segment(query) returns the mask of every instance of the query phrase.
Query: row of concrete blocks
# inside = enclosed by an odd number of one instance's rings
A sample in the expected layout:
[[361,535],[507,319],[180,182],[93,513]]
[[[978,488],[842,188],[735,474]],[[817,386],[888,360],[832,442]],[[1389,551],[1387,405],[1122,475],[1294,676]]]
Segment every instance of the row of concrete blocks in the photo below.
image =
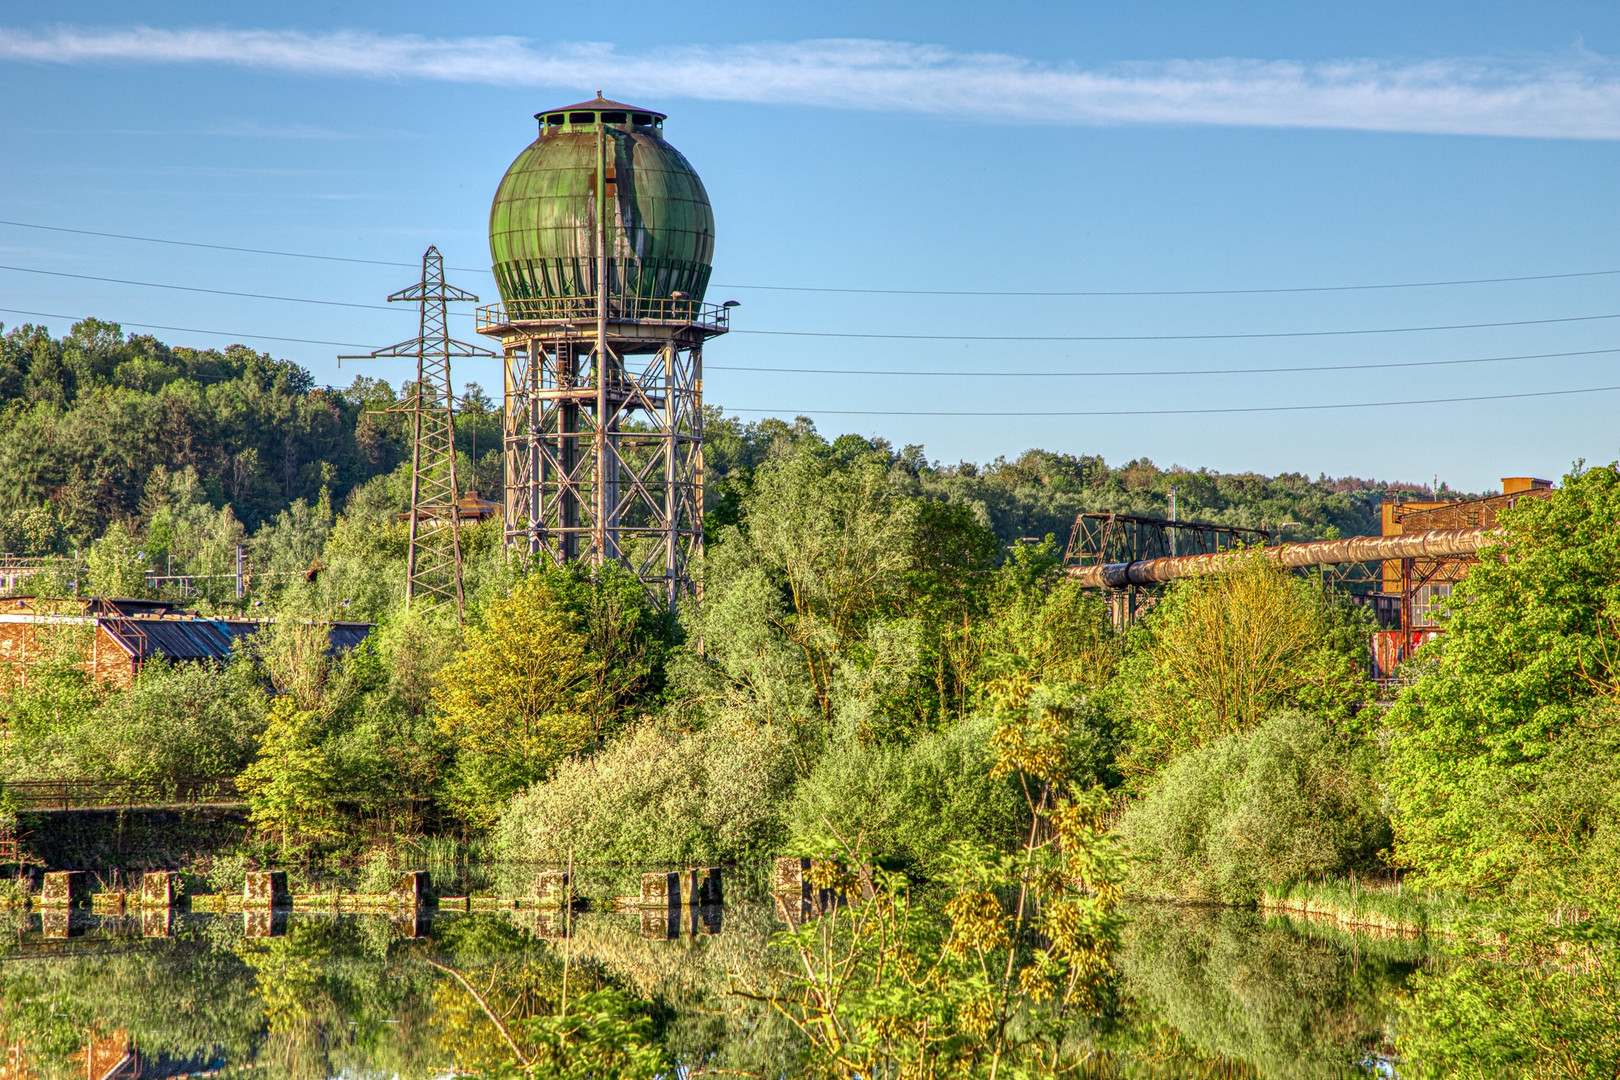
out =
[[[174,871],[150,871],[143,874],[139,891],[113,890],[90,894],[88,874],[82,871],[53,871],[45,874],[36,905],[47,909],[92,907],[99,913],[118,915],[130,908],[149,909],[166,909],[174,906],[178,893],[178,873]],[[236,903],[225,897],[194,897],[193,905],[198,911],[214,907],[224,908],[293,907],[295,900],[288,887],[286,871],[264,871],[247,873],[242,895]],[[397,875],[391,892],[380,894],[355,894],[344,898],[378,906],[420,908],[427,901],[429,885],[427,871],[406,871]]]
[[[370,908],[421,910],[432,902],[430,877],[426,871],[403,871],[396,874],[390,892],[374,894],[346,894],[292,895],[285,870],[248,872],[240,899],[224,896],[192,898],[193,910],[227,910],[260,908],[287,909],[299,907],[363,910]],[[629,908],[678,910],[684,907],[717,906],[723,903],[722,870],[719,866],[643,873],[639,897],[627,899]],[[96,893],[94,907],[109,914],[122,914],[126,907],[170,908],[177,896],[178,874],[172,870],[144,874],[138,895],[119,891]],[[87,874],[81,871],[46,872],[38,904],[47,908],[81,908],[91,901]],[[536,877],[532,901],[539,907],[562,907],[575,901],[568,871],[542,871]],[[523,901],[481,896],[447,897],[438,899],[440,909],[466,911],[519,906]]]

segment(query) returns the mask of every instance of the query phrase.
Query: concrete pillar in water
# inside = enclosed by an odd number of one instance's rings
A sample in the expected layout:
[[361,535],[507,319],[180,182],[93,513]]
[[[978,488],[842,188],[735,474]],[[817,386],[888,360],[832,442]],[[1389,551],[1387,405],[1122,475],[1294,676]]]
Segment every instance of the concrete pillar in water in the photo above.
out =
[[414,912],[420,910],[426,906],[430,893],[430,879],[427,871],[404,871],[396,874],[390,896],[394,905]]
[[174,903],[178,873],[174,871],[148,871],[142,876],[141,897],[140,902],[143,910],[171,907]]
[[535,895],[539,904],[544,907],[561,907],[568,903],[571,896],[569,872],[560,870],[540,871],[536,876]]
[[245,907],[285,907],[290,905],[290,895],[285,871],[259,871],[247,873],[244,888],[243,900]]
[[88,887],[86,875],[83,871],[59,871],[45,873],[41,899],[42,906],[53,907],[82,907],[88,898]]

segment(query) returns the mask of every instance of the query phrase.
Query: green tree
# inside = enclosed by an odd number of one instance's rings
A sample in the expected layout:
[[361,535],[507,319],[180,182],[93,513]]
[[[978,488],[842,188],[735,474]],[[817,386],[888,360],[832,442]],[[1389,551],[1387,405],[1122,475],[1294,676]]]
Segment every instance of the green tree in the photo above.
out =
[[943,877],[951,893],[942,910],[948,925],[915,899],[903,876],[867,868],[868,853],[851,844],[825,849],[812,875],[816,883],[855,901],[778,938],[795,951],[803,974],[788,993],[769,996],[772,1005],[798,1027],[810,1045],[809,1075],[938,1078],[1059,1075],[1079,1069],[1095,1055],[1095,1047],[1075,1034],[1113,1015],[1117,1007],[1112,959],[1122,922],[1116,910],[1122,862],[1101,828],[1102,793],[1070,794],[1086,759],[1083,735],[1063,708],[1047,707],[1010,712],[995,736],[999,770],[1018,776],[1032,820],[1024,845],[1008,854],[963,841],[953,845]]
[[1620,936],[1612,922],[1574,927],[1552,927],[1538,915],[1509,926],[1476,927],[1491,944],[1473,943],[1464,946],[1458,959],[1416,974],[1409,992],[1403,995],[1399,1045],[1403,1060],[1402,1075],[1469,1080],[1552,1080],[1556,1078],[1606,1078],[1620,1075]]
[[120,598],[139,598],[148,594],[146,574],[149,568],[146,554],[137,544],[133,535],[122,523],[114,522],[93,546],[86,560],[87,580],[86,585],[88,592],[94,596]]
[[1321,590],[1257,555],[1222,573],[1174,581],[1157,607],[1142,620],[1111,694],[1129,729],[1120,769],[1139,783],[1180,755],[1221,737],[1250,731],[1268,714],[1287,705],[1317,710],[1334,719],[1348,717],[1351,705],[1365,697],[1364,644],[1350,646]]
[[249,796],[251,821],[258,827],[280,838],[282,850],[288,852],[335,835],[336,828],[332,773],[319,742],[320,729],[319,716],[314,710],[300,709],[293,697],[280,697],[272,707],[264,731],[260,737],[258,758],[240,775],[240,784]]
[[1620,624],[1620,474],[1614,465],[1571,473],[1550,499],[1524,500],[1502,515],[1502,543],[1486,550],[1453,595],[1441,640],[1418,655],[1418,678],[1391,710],[1396,856],[1430,883],[1517,892],[1549,906],[1568,898],[1613,909],[1620,897]]
[[461,752],[452,799],[468,820],[482,828],[492,824],[511,795],[549,773],[562,759],[598,744],[660,690],[664,655],[675,626],[667,614],[655,610],[634,578],[614,567],[592,572],[580,566],[540,569],[519,580],[508,596],[492,599],[467,631],[466,644],[437,676],[433,696],[438,706],[437,723]]

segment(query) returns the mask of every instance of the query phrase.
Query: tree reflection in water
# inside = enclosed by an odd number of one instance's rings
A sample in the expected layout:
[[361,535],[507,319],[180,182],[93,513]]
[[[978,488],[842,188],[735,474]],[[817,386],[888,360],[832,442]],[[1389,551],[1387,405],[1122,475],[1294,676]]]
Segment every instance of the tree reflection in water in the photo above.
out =
[[[300,1080],[343,1075],[442,1076],[448,1071],[496,1076],[672,1075],[674,1067],[780,1078],[796,1074],[802,1057],[792,1032],[766,1012],[727,994],[734,972],[760,985],[782,965],[766,944],[777,926],[768,908],[729,904],[722,933],[645,941],[635,919],[596,913],[579,918],[565,947],[527,912],[476,913],[423,919],[421,939],[381,918],[290,915],[284,936],[248,939],[240,917],[178,916],[175,938],[95,940],[95,932],[62,945],[13,931],[0,955],[0,1044],[9,1048],[5,1080],[64,1080],[84,1076],[86,1044],[128,1030],[148,1075],[253,1066],[256,1075]],[[1092,1077],[1335,1077],[1366,1074],[1360,1062],[1388,1048],[1394,994],[1423,957],[1413,944],[1351,941],[1240,911],[1136,906],[1117,959],[1131,1011],[1123,1029],[1101,1035]],[[562,976],[568,965],[568,1005],[563,1009]]]

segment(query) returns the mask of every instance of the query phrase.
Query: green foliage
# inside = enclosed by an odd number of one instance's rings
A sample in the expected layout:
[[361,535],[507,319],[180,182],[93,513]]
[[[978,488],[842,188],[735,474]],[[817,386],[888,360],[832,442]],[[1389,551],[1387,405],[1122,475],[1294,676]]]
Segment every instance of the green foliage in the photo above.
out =
[[1388,1033],[1395,1018],[1394,996],[1421,958],[1385,955],[1381,942],[1362,938],[1346,945],[1280,919],[1265,920],[1249,910],[1140,904],[1129,906],[1118,961],[1130,1010],[1126,1025],[1105,1043],[1123,1060],[1168,1064],[1169,1071],[1142,1075],[1298,1078],[1302,1080],[1346,1080],[1367,1075],[1367,1059],[1390,1054]]
[[801,843],[825,835],[829,827],[876,856],[897,858],[915,870],[936,871],[952,840],[964,840],[1001,849],[1013,847],[1028,824],[1027,809],[1014,779],[992,776],[996,763],[990,737],[998,722],[989,716],[973,716],[937,733],[923,734],[907,745],[848,742],[831,747],[795,789],[783,815],[790,835]]
[[793,752],[784,731],[740,720],[722,720],[696,733],[673,731],[650,723],[634,728],[596,754],[563,762],[552,777],[515,798],[496,830],[496,847],[508,857],[565,863],[571,851],[578,860],[601,863],[685,863],[734,858],[766,850],[780,835],[780,812],[794,777]]
[[598,744],[654,699],[662,683],[664,658],[677,626],[667,613],[654,607],[635,578],[613,566],[594,573],[578,565],[537,570],[518,582],[508,597],[491,600],[468,631],[466,645],[437,676],[434,692],[439,728],[462,752],[452,786],[452,801],[469,822],[481,828],[491,825],[510,796],[551,771],[563,758]]
[[1069,797],[1076,743],[1060,711],[1036,710],[996,731],[997,771],[1016,774],[1032,816],[1046,829],[1032,827],[1022,847],[1008,853],[958,840],[948,852],[943,880],[952,892],[940,918],[915,901],[907,881],[895,873],[867,869],[869,853],[845,843],[839,851],[823,847],[813,882],[854,900],[779,936],[782,944],[793,949],[803,972],[787,993],[770,995],[771,1004],[800,1029],[810,1046],[810,1076],[988,1077],[1053,1075],[1078,1069],[1095,1056],[1087,1029],[1116,1012],[1112,960],[1121,924],[1115,911],[1122,862],[1100,828],[1101,792]]
[[91,319],[76,325],[67,337],[54,341],[39,328],[23,325],[0,338],[0,388],[15,404],[0,417],[0,504],[10,509],[37,506],[49,499],[69,532],[83,539],[97,535],[111,522],[137,513],[148,481],[160,467],[175,475],[193,467],[215,508],[230,503],[243,521],[254,526],[301,498],[313,502],[328,483],[339,498],[366,477],[389,471],[408,451],[399,417],[373,418],[361,410],[380,394],[361,380],[346,393],[315,387],[307,371],[237,344],[223,351],[171,348],[146,335],[125,338],[118,325]]
[[115,522],[93,546],[86,561],[87,578],[86,589],[92,596],[126,598],[138,598],[148,595],[146,575],[149,568],[146,553],[138,547],[134,537],[122,523]]
[[863,712],[916,672],[917,656],[899,609],[907,574],[913,567],[910,542],[918,513],[912,501],[890,497],[882,464],[871,460],[842,461],[828,453],[806,450],[769,461],[756,470],[744,510],[749,527],[726,529],[705,568],[706,600],[698,624],[710,668],[723,682],[713,690],[763,720],[806,726],[805,739],[820,741],[830,736],[836,720],[860,724]]
[[1344,632],[1335,611],[1313,584],[1293,578],[1274,563],[1256,555],[1224,573],[1174,581],[1157,607],[1143,620],[1111,694],[1128,726],[1126,751],[1120,768],[1139,785],[1176,757],[1225,736],[1247,732],[1273,711],[1289,705],[1312,709],[1336,719],[1348,718],[1350,705],[1365,698],[1365,642]]
[[1557,928],[1538,918],[1524,921],[1500,937],[1501,926],[1491,926],[1490,939],[1503,944],[1489,949],[1476,944],[1466,947],[1457,962],[1419,973],[1404,1001],[1399,1045],[1404,1058],[1403,1077],[1453,1077],[1463,1080],[1529,1080],[1612,1077],[1620,1072],[1620,936],[1611,922]]
[[90,628],[71,624],[47,624],[34,627],[29,645],[31,662],[25,676],[8,686],[1,702],[7,737],[0,745],[0,772],[7,776],[50,779],[80,776],[78,732],[92,719],[110,691],[90,678],[84,664],[91,645]]
[[256,826],[279,838],[284,853],[333,835],[336,826],[333,802],[335,795],[334,776],[319,742],[318,714],[312,710],[300,710],[292,697],[278,698],[260,738],[258,758],[241,774],[240,784],[249,796],[252,820]]
[[127,692],[107,694],[100,708],[81,725],[73,738],[79,749],[76,765],[79,775],[154,780],[176,777],[213,777],[234,775],[250,761],[268,709],[261,676],[247,657],[239,654],[226,665],[199,663],[176,665],[157,660],[145,664]]
[[32,557],[66,554],[70,547],[67,531],[49,505],[12,510],[0,518],[0,552]]
[[1415,666],[1420,676],[1391,711],[1396,856],[1429,883],[1510,892],[1550,906],[1568,897],[1614,910],[1620,895],[1620,659],[1620,471],[1611,466],[1571,474],[1549,499],[1523,501],[1502,516],[1503,544],[1485,552],[1455,592],[1442,644],[1428,647]]
[[1295,711],[1273,715],[1250,733],[1223,737],[1174,761],[1153,781],[1144,798],[1129,809],[1123,829],[1126,845],[1140,861],[1136,872],[1146,884],[1185,897],[1252,904],[1264,888],[1370,865],[1387,839],[1387,824],[1375,806],[1371,783],[1355,769],[1349,740],[1320,719]]

